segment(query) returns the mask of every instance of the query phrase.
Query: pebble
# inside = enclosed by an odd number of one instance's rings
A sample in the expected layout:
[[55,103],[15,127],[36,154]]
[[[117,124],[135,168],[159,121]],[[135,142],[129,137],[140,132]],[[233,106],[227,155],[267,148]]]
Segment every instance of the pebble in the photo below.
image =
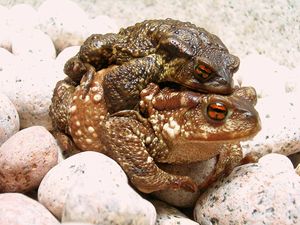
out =
[[250,54],[241,60],[241,63],[238,71],[234,75],[234,79],[242,86],[251,86],[255,87],[259,99],[260,98],[270,96],[274,96],[281,95],[285,93],[285,80],[288,74],[291,74],[291,70],[283,66],[279,65],[270,59],[264,56],[257,54]]
[[88,17],[84,11],[75,3],[69,0],[62,1],[58,0],[47,0],[42,3],[38,9],[39,20],[39,24],[37,27],[43,31],[50,36],[56,48],[59,52],[65,48],[72,45],[81,45],[86,38],[85,35],[87,30],[86,26],[88,23]]
[[26,59],[26,58],[30,58],[32,62],[36,61],[36,63],[39,61],[46,61],[49,59],[55,59],[56,55],[56,51],[53,43],[48,35],[41,31],[36,29],[26,29],[28,30],[18,32],[13,36],[12,41],[12,53],[17,56],[19,56]]
[[[75,182],[69,190],[65,200],[64,208],[62,218],[62,222],[73,221],[87,222],[96,224],[107,225],[154,225],[156,220],[156,212],[154,207],[151,203],[144,199],[127,184],[113,181],[97,176],[100,178],[93,177],[94,179],[83,177]],[[106,176],[102,172],[102,176]]]
[[38,126],[34,126],[20,131],[13,135],[5,142],[4,142],[0,148],[0,192],[26,192],[38,187],[41,181],[45,175],[51,168],[57,164],[58,160],[58,154],[59,148],[53,136],[44,127]]
[[[160,168],[172,174],[189,176],[199,185],[210,175],[214,168],[216,162],[216,158],[212,158],[212,159],[205,161],[200,162],[186,165],[170,165],[164,164],[166,165],[160,164]],[[161,200],[173,206],[182,207],[193,207],[200,195],[202,190],[198,190],[198,191],[193,193],[180,189],[178,190],[164,190],[155,192],[154,191],[152,195]]]
[[10,137],[14,134],[19,131],[20,127],[20,125],[19,116],[15,107],[8,97],[7,97],[1,93],[0,94],[0,146]]
[[157,214],[156,225],[177,225],[181,224],[186,225],[197,225],[198,223],[190,219],[176,208],[172,207],[165,203],[161,201],[155,200],[152,201],[152,203],[155,207]]
[[4,193],[0,195],[0,224],[3,225],[61,225],[52,214],[42,205],[36,201],[22,194],[16,193]]
[[10,42],[11,32],[12,28],[9,23],[10,22],[9,9],[1,5],[0,6],[0,13],[1,17],[0,22],[0,28],[1,32],[0,35],[0,47],[3,48],[7,49],[9,52],[11,49],[11,40]]
[[252,153],[262,156],[272,152],[275,153],[279,153],[287,156],[296,153],[300,151],[300,123],[299,112],[300,104],[299,95],[295,91],[290,93],[284,94],[279,98],[276,96],[270,96],[259,99],[256,108],[259,113],[261,121],[262,128],[260,132],[251,140],[241,143],[243,150],[245,155],[249,153],[254,154]]
[[35,27],[38,23],[38,16],[37,12],[31,5],[27,4],[16,4],[11,7],[9,11],[9,17],[10,21],[9,22],[14,31],[26,30],[30,30]]
[[96,33],[97,34],[116,33],[118,33],[119,29],[119,28],[116,23],[115,20],[107,16],[103,15],[100,15],[92,19],[90,19],[87,25],[87,36],[89,36]]
[[21,59],[17,57],[13,65],[7,66],[5,70],[1,72],[0,81],[1,91],[13,102],[19,114],[20,120],[20,127],[25,128],[38,125],[43,126],[50,130],[52,129],[52,123],[49,114],[49,107],[51,103],[52,94],[57,81],[63,79],[65,75],[56,71],[54,64],[54,60],[49,59],[46,61],[37,61],[32,58]]
[[61,219],[67,195],[76,182],[84,178],[103,182],[104,185],[107,181],[110,185],[112,182],[116,185],[127,184],[127,179],[126,175],[117,163],[108,157],[100,153],[86,151],[88,152],[83,152],[70,157],[61,162],[50,170],[43,179],[38,190],[38,200],[54,214],[57,218]]
[[258,163],[248,164],[235,168],[231,174],[226,178],[222,179],[206,191],[199,199],[194,210],[194,216],[196,221],[201,224],[269,224],[300,224],[300,215],[300,178],[295,172],[292,164],[288,158],[282,155],[273,153],[265,156],[260,159]]

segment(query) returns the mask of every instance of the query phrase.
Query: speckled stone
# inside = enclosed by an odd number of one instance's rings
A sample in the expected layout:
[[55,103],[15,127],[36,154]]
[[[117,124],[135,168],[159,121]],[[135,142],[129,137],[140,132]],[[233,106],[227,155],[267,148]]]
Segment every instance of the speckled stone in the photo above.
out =
[[[156,213],[154,206],[149,202],[145,200],[126,183],[112,181],[108,179],[95,179],[95,177],[87,179],[83,177],[83,178],[74,183],[70,188],[66,197],[62,218],[63,222],[72,221],[89,222],[89,223],[105,225],[155,225]],[[112,176],[111,179],[115,179]]]
[[282,155],[276,154],[270,154],[261,158],[258,163],[244,165],[236,168],[227,178],[223,179],[201,195],[194,210],[194,214],[195,220],[201,224],[280,224],[299,224],[300,220],[299,216],[300,210],[300,178],[295,172],[292,164],[288,158]]
[[260,132],[250,141],[242,142],[242,147],[245,154],[251,153],[255,153],[261,156],[272,152],[286,155],[290,155],[300,151],[300,120],[299,115],[300,103],[299,94],[295,92],[290,93],[277,96],[271,96],[259,99],[256,108],[260,115],[262,128]]
[[[278,65],[278,64],[265,56],[257,54],[250,54],[241,60],[240,66],[238,71],[234,75],[234,79],[236,79],[241,86],[251,86],[255,87],[257,94],[258,98],[270,96],[282,96],[285,92],[285,80],[290,76],[288,75],[292,73],[291,70],[286,67]],[[252,68],[260,68],[255,70]]]
[[165,203],[161,201],[153,200],[152,203],[155,207],[157,214],[156,225],[197,225],[198,223],[190,219],[176,208],[172,207]]
[[44,206],[40,204],[36,201],[22,194],[16,193],[4,193],[0,195],[0,224],[3,225],[61,225],[56,219]]
[[51,168],[57,164],[58,160],[58,154],[59,148],[53,136],[44,127],[38,126],[34,126],[20,131],[8,139],[0,148],[0,192],[26,192],[38,187],[38,186],[45,175]]
[[18,58],[14,60],[13,65],[9,66],[1,73],[0,80],[1,91],[13,102],[18,112],[20,119],[20,124],[21,128],[24,128],[37,125],[45,126],[50,131],[52,128],[52,124],[49,115],[49,108],[51,101],[53,90],[57,81],[62,79],[66,76],[61,73],[57,73],[54,63],[54,59],[49,59],[45,61],[38,61],[33,58],[22,59]]
[[34,63],[34,58],[33,60],[34,57],[37,64],[40,61],[46,61],[50,59],[54,59],[56,56],[56,51],[53,43],[48,35],[41,31],[36,29],[29,29],[21,31],[15,33],[12,38],[12,53],[17,56],[24,58],[30,58],[31,62]]
[[39,21],[37,12],[31,5],[27,4],[16,4],[11,7],[9,11],[9,19],[10,19],[9,23],[11,27],[12,27],[14,31],[26,30],[34,28],[38,23],[38,21]]
[[[189,176],[199,185],[210,175],[214,168],[216,163],[216,158],[213,159],[197,163],[190,164],[186,165],[159,165],[163,170],[168,172],[172,174]],[[154,192],[153,191],[153,195],[157,198],[171,205],[181,207],[192,207],[195,203],[203,190],[199,190],[193,193],[180,189],[178,190],[165,190]]]
[[10,51],[11,49],[11,43],[10,39],[11,35],[11,29],[9,23],[10,19],[9,18],[9,9],[6,7],[2,5],[0,5],[0,13],[1,17],[0,22],[0,31],[1,29],[0,38],[0,47],[3,48],[4,48]]
[[117,163],[108,157],[100,153],[87,151],[77,154],[66,159],[50,170],[43,179],[38,190],[38,200],[52,212],[57,218],[61,219],[63,210],[68,192],[75,184],[78,180],[87,179],[95,180],[106,184],[106,180],[110,185],[113,181],[114,185],[127,183],[127,177],[123,171]]
[[19,116],[15,107],[10,100],[6,96],[1,93],[0,94],[0,146],[10,137],[18,131],[20,127]]

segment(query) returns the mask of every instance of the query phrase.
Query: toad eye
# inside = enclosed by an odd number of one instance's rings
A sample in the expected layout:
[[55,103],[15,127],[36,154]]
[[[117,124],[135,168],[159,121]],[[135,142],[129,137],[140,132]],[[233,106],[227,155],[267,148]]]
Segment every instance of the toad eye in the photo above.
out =
[[228,110],[224,103],[218,102],[212,102],[214,103],[210,103],[207,107],[207,114],[210,119],[218,121],[221,121],[225,119],[228,113]]
[[213,73],[212,69],[211,69],[208,67],[202,64],[197,64],[194,68],[194,70],[196,74],[198,77],[199,78],[203,80],[205,80],[209,78]]

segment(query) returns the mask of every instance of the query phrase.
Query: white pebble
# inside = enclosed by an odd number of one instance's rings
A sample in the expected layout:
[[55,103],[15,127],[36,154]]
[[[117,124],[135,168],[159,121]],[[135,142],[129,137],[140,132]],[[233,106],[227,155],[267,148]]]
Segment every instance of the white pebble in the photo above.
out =
[[0,192],[26,192],[38,187],[38,186],[45,175],[51,168],[57,164],[58,160],[58,154],[59,148],[53,136],[43,127],[39,126],[35,126],[20,131],[8,139],[0,148],[0,188]]
[[[12,53],[23,58],[30,58],[32,63],[38,63],[39,60],[45,60],[54,59],[56,56],[56,51],[52,41],[49,36],[42,32],[42,31],[35,29],[29,29],[15,33],[12,39]],[[38,62],[33,62],[33,58],[37,61]]]
[[0,94],[0,146],[10,137],[14,134],[19,131],[20,125],[19,116],[15,107],[8,97],[7,97],[1,93]]
[[89,177],[91,178],[82,177],[81,179],[74,183],[68,192],[65,202],[63,214],[62,218],[62,222],[74,222],[78,221],[104,225],[118,224],[145,225],[155,225],[156,213],[154,206],[149,202],[145,200],[138,194],[126,183],[120,183],[112,182],[108,179],[96,179],[96,177]]
[[29,58],[19,58],[17,57],[12,65],[8,66],[6,70],[2,71],[0,78],[1,91],[11,100],[17,109],[20,117],[20,124],[21,128],[24,128],[36,125],[44,126],[51,131],[52,128],[52,123],[49,114],[49,107],[51,103],[52,94],[57,81],[63,79],[62,74],[56,72],[54,64],[54,60],[39,61]]
[[41,182],[38,192],[38,200],[49,209],[57,218],[61,218],[67,195],[71,187],[73,187],[76,182],[84,178],[98,181],[102,181],[103,184],[108,183],[120,184],[127,184],[127,178],[125,174],[117,163],[108,157],[100,153],[94,152],[83,152],[68,158],[50,170]]
[[271,60],[261,55],[256,54],[252,54],[247,56],[241,60],[240,68],[234,76],[238,83],[244,86],[253,86],[256,90],[257,94],[259,98],[269,96],[274,96],[279,95],[285,93],[285,88],[284,84],[285,78],[287,74],[292,73],[289,69],[279,65]]
[[12,6],[9,12],[10,20],[10,24],[13,28],[14,31],[25,30],[34,28],[38,23],[38,16],[37,12],[31,5],[27,4],[17,4],[13,6]]
[[157,216],[156,223],[158,225],[174,225],[178,224],[191,225],[195,225],[199,224],[190,219],[185,215],[177,209],[170,206],[163,202],[155,200],[152,201],[153,206],[154,205],[157,212]]
[[54,43],[57,50],[60,51],[69,46],[74,45],[81,45],[86,38],[86,27],[88,23],[88,18],[84,11],[75,3],[69,0],[62,1],[58,0],[45,0],[40,6],[38,10],[40,21],[38,27],[39,28],[50,36]]
[[0,195],[0,224],[3,225],[61,225],[56,219],[44,206],[40,204],[36,201],[22,194],[16,193],[4,193]]
[[93,19],[90,19],[88,23],[87,30],[87,36],[89,36],[93,34],[100,34],[113,33],[117,33],[119,30],[118,26],[116,24],[115,20],[109,17],[104,15],[100,15]]
[[235,168],[231,174],[227,178],[223,179],[205,192],[198,200],[194,211],[194,215],[197,222],[201,224],[257,224],[300,224],[300,204],[299,200],[300,196],[300,177],[296,174],[287,157],[276,154],[271,154],[260,159],[258,163],[245,165]]
[[257,153],[261,156],[265,155],[272,152],[275,153],[279,153],[285,155],[290,155],[300,151],[300,121],[299,114],[300,102],[299,95],[295,92],[292,93],[279,95],[275,96],[271,96],[259,99],[256,108],[259,113],[261,121],[261,131],[251,140],[241,143],[243,150],[244,154],[250,153]]
[[[208,177],[215,168],[216,158],[213,159],[196,163],[185,165],[159,165],[163,170],[168,172],[172,174],[189,176],[199,185]],[[154,192],[153,195],[157,198],[171,205],[181,207],[191,207],[194,205],[201,193],[201,189],[193,193],[180,189],[178,190],[165,190]]]
[[0,36],[0,47],[3,48],[8,49],[6,50],[11,51],[11,37],[12,31],[11,33],[12,28],[10,25],[10,20],[9,9],[1,5],[0,6],[0,13],[1,17],[0,22],[0,31],[1,29]]

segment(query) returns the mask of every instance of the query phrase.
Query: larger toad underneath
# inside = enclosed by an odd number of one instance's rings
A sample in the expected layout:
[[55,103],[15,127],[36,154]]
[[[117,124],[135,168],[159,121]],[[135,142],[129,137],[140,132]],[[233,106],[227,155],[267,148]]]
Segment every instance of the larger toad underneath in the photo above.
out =
[[93,150],[101,152],[109,156],[119,163],[137,189],[146,193],[171,188],[182,188],[189,191],[195,191],[198,187],[190,177],[173,175],[161,170],[155,163],[185,164],[209,159],[218,155],[218,162],[214,173],[207,182],[211,182],[223,171],[230,170],[240,162],[242,156],[239,141],[253,137],[260,129],[259,117],[254,108],[256,98],[255,91],[251,88],[238,88],[231,95],[225,96],[213,94],[203,94],[190,91],[179,91],[168,88],[160,89],[156,84],[150,84],[141,92],[140,111],[126,110],[111,114],[107,110],[103,93],[103,81],[106,75],[112,68],[102,70],[95,74],[88,92],[84,97],[85,88],[83,79],[82,84],[75,87],[65,81],[59,82],[55,89],[50,110],[50,114],[55,127],[62,132],[58,135],[64,147],[78,148],[80,150]]
[[230,94],[233,90],[232,74],[238,69],[239,63],[239,59],[235,56],[229,53],[227,48],[217,36],[188,22],[182,22],[177,20],[167,19],[165,20],[148,20],[120,30],[119,33],[95,34],[89,37],[81,47],[79,53],[68,61],[65,65],[64,71],[70,78],[78,84],[83,76],[87,76],[87,81],[85,87],[85,92],[87,92],[91,84],[95,72],[110,65],[120,65],[116,71],[105,77],[103,84],[104,91],[109,98],[106,101],[109,112],[114,112],[124,109],[131,109],[138,103],[140,91],[146,87],[150,82],[157,83],[169,81],[174,82],[199,92]]

